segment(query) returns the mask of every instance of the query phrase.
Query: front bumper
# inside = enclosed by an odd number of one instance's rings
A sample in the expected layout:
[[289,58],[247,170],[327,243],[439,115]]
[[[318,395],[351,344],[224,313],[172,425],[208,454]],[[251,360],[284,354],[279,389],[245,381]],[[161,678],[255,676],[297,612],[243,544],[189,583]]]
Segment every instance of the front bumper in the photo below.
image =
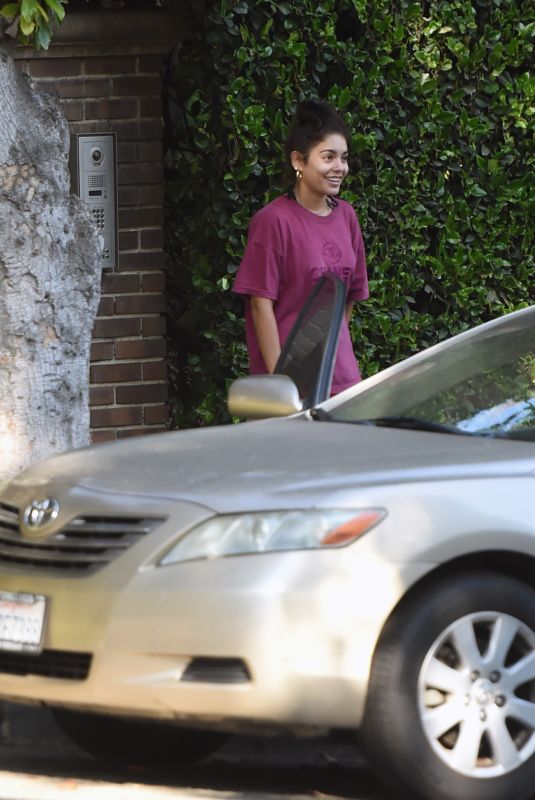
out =
[[[422,564],[403,565],[405,569],[373,558],[366,539],[349,549],[252,555],[186,563],[164,567],[149,564],[132,573],[122,586],[111,580],[119,562],[86,579],[56,579],[52,577],[0,575],[2,590],[41,593],[49,596],[50,616],[45,642],[45,649],[92,652],[92,665],[86,680],[69,680],[31,675],[0,674],[0,697],[19,702],[37,702],[115,714],[145,717],[236,730],[267,726],[293,728],[334,728],[359,727],[363,712],[371,659],[382,625],[408,586],[428,569]],[[210,680],[184,680],[187,668],[195,658],[241,660],[250,678],[239,683]]]

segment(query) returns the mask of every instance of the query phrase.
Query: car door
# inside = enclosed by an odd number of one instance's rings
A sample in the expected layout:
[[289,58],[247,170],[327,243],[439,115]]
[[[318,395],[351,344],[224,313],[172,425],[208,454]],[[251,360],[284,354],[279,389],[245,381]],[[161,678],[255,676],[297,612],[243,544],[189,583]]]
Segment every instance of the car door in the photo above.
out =
[[337,349],[347,292],[344,282],[332,272],[325,272],[315,285],[297,318],[285,342],[273,373],[289,376],[297,387],[299,395],[303,402],[303,408],[310,408],[328,398],[330,393]]

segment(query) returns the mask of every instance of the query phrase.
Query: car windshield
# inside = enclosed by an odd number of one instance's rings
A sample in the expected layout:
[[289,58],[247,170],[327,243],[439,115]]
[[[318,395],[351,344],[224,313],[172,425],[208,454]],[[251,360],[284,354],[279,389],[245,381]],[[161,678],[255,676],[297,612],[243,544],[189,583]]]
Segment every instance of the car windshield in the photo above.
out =
[[428,349],[354,387],[352,397],[327,402],[323,408],[333,421],[374,424],[457,433],[501,436],[535,441],[535,305],[481,326]]

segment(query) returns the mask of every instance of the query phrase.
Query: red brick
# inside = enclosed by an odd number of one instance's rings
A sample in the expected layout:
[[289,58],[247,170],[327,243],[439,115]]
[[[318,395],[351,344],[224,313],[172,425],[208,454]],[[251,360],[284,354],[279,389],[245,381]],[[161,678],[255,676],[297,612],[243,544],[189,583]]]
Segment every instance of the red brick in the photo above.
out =
[[108,79],[87,79],[83,77],[73,80],[58,81],[57,87],[60,97],[65,98],[86,98],[91,97],[100,98],[109,96],[112,82]]
[[157,183],[155,184],[151,184],[139,186],[138,191],[138,201],[140,205],[144,206],[163,205],[163,200],[164,194],[163,187],[163,183]]
[[130,75],[132,76],[114,78],[112,93],[114,96],[131,97],[138,97],[155,95],[158,96],[161,94],[161,80],[159,76],[150,76]]
[[119,207],[126,206],[136,206],[140,204],[139,199],[139,192],[137,186],[122,186],[118,185],[118,201]]
[[33,78],[44,78],[48,77],[61,78],[81,74],[82,65],[82,61],[78,59],[38,59],[30,61],[30,73]]
[[115,391],[113,387],[99,387],[91,386],[89,392],[90,406],[94,406],[113,405],[115,398]]
[[166,342],[164,338],[159,337],[150,339],[134,339],[117,341],[115,347],[116,359],[123,359],[164,358],[166,355]]
[[139,161],[138,150],[138,146],[136,142],[118,142],[117,147],[117,158],[119,163],[131,163]]
[[128,293],[139,291],[140,287],[140,275],[136,274],[130,275],[125,274],[105,273],[103,277],[102,286],[102,292],[107,294]]
[[166,423],[169,418],[169,408],[165,405],[157,405],[153,406],[146,406],[144,409],[144,420],[146,424],[153,424]]
[[114,346],[113,342],[93,342],[91,348],[91,362],[99,361],[110,360],[114,358]]
[[97,312],[97,316],[111,316],[114,312],[114,306],[115,302],[113,297],[101,297]]
[[91,409],[91,426],[94,428],[102,428],[142,424],[143,418],[143,411],[141,406],[125,406],[121,407],[96,409]]
[[103,75],[107,76],[114,75],[127,75],[136,71],[136,57],[110,56],[105,57],[90,57],[85,59],[85,71],[87,75]]
[[155,161],[162,162],[163,158],[163,152],[162,143],[157,141],[155,142],[149,141],[147,142],[139,142],[138,147],[138,155],[139,161],[146,162]]
[[144,140],[150,139],[159,140],[163,137],[163,125],[161,119],[156,119],[154,120],[145,120],[140,122],[138,126],[138,138]]
[[101,430],[97,431],[91,431],[91,440],[92,444],[96,444],[103,443],[116,440],[117,436],[115,431],[107,430]]
[[122,439],[145,435],[149,433],[149,429],[137,427],[135,428],[122,428],[117,430],[117,439]]
[[132,185],[161,183],[163,180],[163,168],[161,164],[156,162],[149,162],[151,163],[120,164],[118,171],[118,180],[121,185],[134,184]]
[[147,137],[141,135],[138,121],[115,121],[113,126],[114,130],[117,134],[119,141],[135,141],[140,139],[144,139]]
[[83,112],[84,108],[82,103],[78,102],[68,102],[62,101],[62,108],[66,118],[69,121],[79,121],[83,119]]
[[122,251],[139,250],[139,235],[138,231],[122,231],[119,235],[119,249]]
[[146,384],[134,386],[121,386],[116,388],[117,403],[126,403],[130,404],[158,402],[167,400],[168,390],[166,383],[157,383],[153,384]]
[[116,298],[115,305],[116,314],[136,314],[165,312],[167,309],[167,299],[162,293],[150,294],[124,295]]
[[86,109],[86,119],[122,119],[135,118],[138,114],[137,101],[124,99],[119,100],[113,99],[100,99],[100,100],[86,102],[85,111]]
[[143,364],[143,381],[156,381],[161,380],[166,381],[168,376],[167,373],[167,361],[156,361],[152,362],[147,362]]
[[162,249],[164,242],[163,228],[157,228],[155,229],[146,229],[141,231],[141,249]]
[[161,251],[146,251],[134,253],[119,253],[119,270],[161,270],[165,265],[165,254]]
[[167,326],[167,322],[166,317],[162,316],[156,317],[148,317],[142,319],[142,334],[145,336],[163,336],[166,334]]
[[118,363],[92,366],[90,372],[90,379],[92,383],[116,383],[136,381],[141,380],[142,368],[140,362],[136,363]]
[[155,73],[160,74],[162,67],[162,56],[158,55],[141,55],[139,58],[139,64],[138,69],[139,73]]
[[80,122],[72,122],[69,127],[72,134],[86,134],[112,132],[114,127],[110,121],[102,120],[95,122],[88,122],[84,121]]
[[30,70],[31,60],[23,59],[17,57],[16,51],[13,55],[18,69],[25,74],[29,74]]
[[93,335],[94,338],[112,338],[134,336],[139,335],[141,326],[138,318],[116,318],[114,319],[97,319],[94,324]]
[[149,97],[145,98],[141,98],[139,102],[139,116],[143,118],[150,117],[160,117],[162,113],[162,101],[160,97]]
[[119,226],[121,229],[128,228],[140,228],[144,226],[153,226],[163,224],[163,208],[159,207],[150,209],[146,208],[136,209],[119,210]]
[[142,291],[147,292],[163,292],[165,289],[165,274],[162,272],[158,273],[150,273],[142,276]]

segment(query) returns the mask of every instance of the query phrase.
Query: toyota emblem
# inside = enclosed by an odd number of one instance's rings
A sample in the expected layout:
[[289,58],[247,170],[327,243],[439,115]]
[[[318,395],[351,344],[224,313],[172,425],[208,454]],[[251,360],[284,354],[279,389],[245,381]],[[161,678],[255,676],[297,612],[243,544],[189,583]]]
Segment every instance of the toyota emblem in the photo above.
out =
[[25,509],[22,515],[21,523],[21,527],[30,533],[36,533],[40,531],[50,524],[58,517],[60,508],[59,503],[55,498],[48,497],[32,501]]

